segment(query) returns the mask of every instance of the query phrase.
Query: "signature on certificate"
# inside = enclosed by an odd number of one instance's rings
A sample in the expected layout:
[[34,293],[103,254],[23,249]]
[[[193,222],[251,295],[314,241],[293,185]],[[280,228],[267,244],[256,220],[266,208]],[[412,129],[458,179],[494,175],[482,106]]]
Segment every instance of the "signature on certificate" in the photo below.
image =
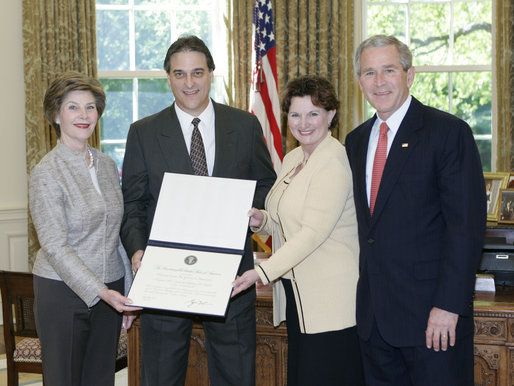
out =
[[197,305],[204,306],[210,305],[213,304],[199,299],[191,299],[185,304],[187,308],[190,308]]

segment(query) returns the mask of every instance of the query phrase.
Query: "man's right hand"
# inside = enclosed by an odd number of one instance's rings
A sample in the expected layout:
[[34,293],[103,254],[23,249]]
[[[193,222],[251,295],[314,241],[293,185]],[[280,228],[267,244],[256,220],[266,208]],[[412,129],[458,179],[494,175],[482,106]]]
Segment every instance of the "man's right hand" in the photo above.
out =
[[134,274],[136,273],[139,268],[141,264],[141,262],[144,252],[144,250],[137,250],[132,256],[131,260],[132,270]]

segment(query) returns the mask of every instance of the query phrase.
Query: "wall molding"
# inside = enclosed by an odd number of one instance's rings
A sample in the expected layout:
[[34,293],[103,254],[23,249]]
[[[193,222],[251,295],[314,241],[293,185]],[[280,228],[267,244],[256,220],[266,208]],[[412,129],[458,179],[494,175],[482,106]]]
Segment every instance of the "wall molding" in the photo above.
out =
[[25,221],[26,222],[28,218],[27,207],[15,207],[11,208],[0,208],[0,223],[11,222]]
[[28,215],[26,207],[17,207],[5,208],[0,208],[0,269],[12,271],[28,271]]

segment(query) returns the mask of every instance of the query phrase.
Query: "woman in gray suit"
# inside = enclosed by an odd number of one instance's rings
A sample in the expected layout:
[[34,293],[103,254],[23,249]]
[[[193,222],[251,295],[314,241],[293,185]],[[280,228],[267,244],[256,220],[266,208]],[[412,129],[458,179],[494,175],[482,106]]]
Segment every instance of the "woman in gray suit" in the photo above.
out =
[[92,134],[105,106],[105,95],[99,82],[76,72],[67,72],[56,79],[46,92],[44,102],[45,115],[59,137],[57,144],[31,172],[29,197],[31,213],[41,247],[37,254],[33,269],[35,297],[34,309],[38,334],[42,347],[44,382],[50,386],[63,385],[114,385],[116,352],[122,323],[128,329],[134,318],[130,315],[123,316],[121,312],[135,310],[125,304],[131,301],[121,294],[131,285],[132,275],[128,259],[119,240],[119,230],[123,212],[123,202],[116,165],[110,158],[88,145],[88,139]]

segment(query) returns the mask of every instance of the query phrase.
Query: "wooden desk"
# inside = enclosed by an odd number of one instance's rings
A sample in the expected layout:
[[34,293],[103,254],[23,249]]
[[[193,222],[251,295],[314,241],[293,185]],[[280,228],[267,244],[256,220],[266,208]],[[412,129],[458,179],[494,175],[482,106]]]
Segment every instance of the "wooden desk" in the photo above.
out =
[[[497,293],[477,293],[475,297],[475,345],[474,349],[475,361],[475,385],[492,385],[501,386],[514,385],[514,287],[497,288]],[[265,386],[286,385],[287,342],[286,329],[284,324],[277,328],[273,328],[272,317],[272,302],[271,287],[259,287],[256,305],[257,337],[256,370],[256,384]],[[195,322],[192,334],[186,385],[208,385],[208,374],[205,337],[201,323]],[[128,333],[128,364],[129,386],[139,386],[140,379],[139,318]]]
[[[286,385],[287,341],[287,335],[285,323],[277,328],[273,328],[272,307],[272,292],[270,286],[261,286],[257,288],[256,311],[256,327],[257,337],[256,360],[256,384],[264,386],[281,385]],[[201,322],[195,321],[193,326],[186,379],[186,385],[209,385],[205,336]],[[138,317],[128,332],[128,386],[140,386],[140,322]]]
[[496,293],[476,293],[474,304],[475,326],[475,342],[474,349],[475,363],[474,367],[475,385],[496,385],[500,386],[514,385],[514,287],[498,287]]

